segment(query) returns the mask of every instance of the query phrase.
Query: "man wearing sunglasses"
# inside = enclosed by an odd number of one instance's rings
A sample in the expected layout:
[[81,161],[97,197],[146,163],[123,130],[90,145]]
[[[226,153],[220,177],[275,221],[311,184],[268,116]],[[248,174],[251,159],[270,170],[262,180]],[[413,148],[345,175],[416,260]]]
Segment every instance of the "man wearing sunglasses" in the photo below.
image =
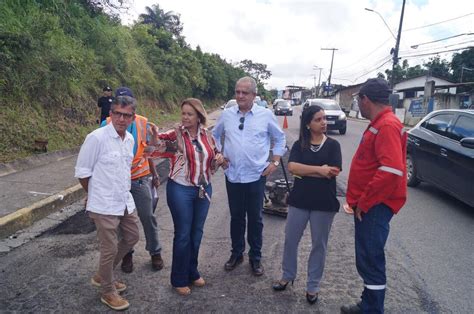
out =
[[[234,106],[223,112],[213,130],[213,134],[218,145],[222,143],[221,151],[228,162],[228,166],[225,171],[227,192],[231,217],[230,228],[232,244],[231,256],[224,266],[226,270],[231,271],[242,262],[245,249],[245,239],[246,219],[248,219],[247,241],[250,247],[248,254],[251,268],[254,276],[263,276],[264,270],[261,260],[262,238],[263,224],[261,215],[266,177],[275,171],[279,164],[281,156],[285,153],[285,134],[279,126],[273,113],[269,110],[254,104],[257,91],[256,81],[250,77],[243,77],[237,81],[235,88],[235,96],[238,106]],[[271,140],[273,140],[272,159],[268,162]]]
[[[120,261],[139,240],[138,221],[133,198],[130,192],[131,180],[130,169],[132,164],[134,140],[127,128],[132,122],[135,116],[135,100],[130,97],[117,97],[111,107],[111,123],[90,133],[86,138],[80,150],[75,169],[75,176],[88,194],[86,210],[96,226],[99,244],[100,258],[98,271],[91,279],[92,284],[101,288],[101,302],[115,310],[123,310],[129,307],[129,302],[117,293],[126,290],[126,285],[114,279],[113,270]],[[121,233],[120,241],[118,237],[118,229]]]
[[[161,246],[159,242],[157,221],[154,213],[157,203],[153,196],[154,189],[158,188],[159,184],[159,178],[152,160],[145,157],[145,148],[151,137],[153,124],[149,122],[147,118],[135,113],[133,117],[123,117],[132,121],[128,126],[127,130],[133,137],[135,141],[133,149],[133,158],[131,172],[131,192],[137,208],[138,215],[143,226],[146,242],[146,249],[149,253],[151,257],[151,265],[153,270],[157,271],[162,269],[164,265],[161,255]],[[124,273],[131,273],[133,270],[133,250],[123,257],[121,268]],[[130,98],[135,101],[132,91],[127,87],[119,87],[115,93],[115,97]],[[111,111],[112,119],[121,113]],[[110,123],[111,119],[109,118],[103,124]]]

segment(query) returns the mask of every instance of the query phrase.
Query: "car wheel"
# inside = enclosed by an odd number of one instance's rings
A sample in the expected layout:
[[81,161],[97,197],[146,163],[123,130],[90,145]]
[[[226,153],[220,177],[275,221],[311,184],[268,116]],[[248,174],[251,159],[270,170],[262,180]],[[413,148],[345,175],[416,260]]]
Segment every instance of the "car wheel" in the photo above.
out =
[[407,185],[413,187],[419,185],[420,181],[417,177],[417,173],[415,165],[413,158],[410,154],[407,154],[406,160],[407,170]]
[[341,129],[339,129],[339,133],[342,135],[346,134],[346,132],[347,128],[345,127]]

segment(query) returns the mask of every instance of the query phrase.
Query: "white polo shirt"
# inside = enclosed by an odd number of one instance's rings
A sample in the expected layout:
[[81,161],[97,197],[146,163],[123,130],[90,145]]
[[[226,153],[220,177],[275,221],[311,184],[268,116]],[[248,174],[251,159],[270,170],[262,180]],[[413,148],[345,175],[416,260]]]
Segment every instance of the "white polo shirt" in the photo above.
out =
[[131,186],[131,168],[133,157],[134,138],[128,131],[123,141],[111,123],[106,126],[98,129],[88,134],[80,150],[75,169],[75,178],[85,178],[90,177],[88,188],[88,197],[86,210],[99,214],[108,215],[123,216],[126,208],[129,214],[134,211],[135,205],[133,198],[130,192]]

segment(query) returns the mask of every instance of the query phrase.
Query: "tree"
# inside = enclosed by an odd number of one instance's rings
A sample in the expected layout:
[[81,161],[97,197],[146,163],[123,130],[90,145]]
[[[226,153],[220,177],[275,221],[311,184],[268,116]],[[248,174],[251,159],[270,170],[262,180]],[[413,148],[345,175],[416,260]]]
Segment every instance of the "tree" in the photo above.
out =
[[381,72],[378,72],[377,74],[377,78],[385,79],[385,75]]
[[[457,82],[474,82],[474,48],[471,48],[460,53],[454,54],[450,65],[453,72],[453,79]],[[474,89],[474,85],[464,86],[458,88],[458,92],[472,92]]]
[[251,60],[245,59],[239,63],[239,67],[251,76],[258,82],[256,83],[262,83],[262,81],[267,79],[271,77],[271,71],[267,70],[267,65],[260,63],[255,63]]
[[448,80],[451,79],[450,66],[449,62],[447,60],[443,59],[442,59],[438,56],[434,57],[432,57],[429,62],[424,63],[423,65],[431,76],[434,76],[446,79]]
[[147,13],[140,14],[139,18],[141,23],[146,24],[151,24],[155,29],[159,30],[163,29],[169,32],[173,35],[176,40],[182,38],[181,34],[183,29],[183,26],[180,21],[180,15],[175,13],[172,11],[165,12],[158,4],[154,4],[151,8],[147,6],[145,9]]

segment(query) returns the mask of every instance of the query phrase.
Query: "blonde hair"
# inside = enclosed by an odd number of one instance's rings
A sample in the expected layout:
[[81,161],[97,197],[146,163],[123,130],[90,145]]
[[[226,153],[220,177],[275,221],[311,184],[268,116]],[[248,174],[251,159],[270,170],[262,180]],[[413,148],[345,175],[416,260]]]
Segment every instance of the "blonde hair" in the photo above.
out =
[[181,108],[186,104],[190,105],[195,110],[197,114],[199,119],[199,123],[204,126],[206,126],[207,120],[207,114],[202,103],[199,99],[195,98],[188,98],[184,100],[183,100],[181,104]]

